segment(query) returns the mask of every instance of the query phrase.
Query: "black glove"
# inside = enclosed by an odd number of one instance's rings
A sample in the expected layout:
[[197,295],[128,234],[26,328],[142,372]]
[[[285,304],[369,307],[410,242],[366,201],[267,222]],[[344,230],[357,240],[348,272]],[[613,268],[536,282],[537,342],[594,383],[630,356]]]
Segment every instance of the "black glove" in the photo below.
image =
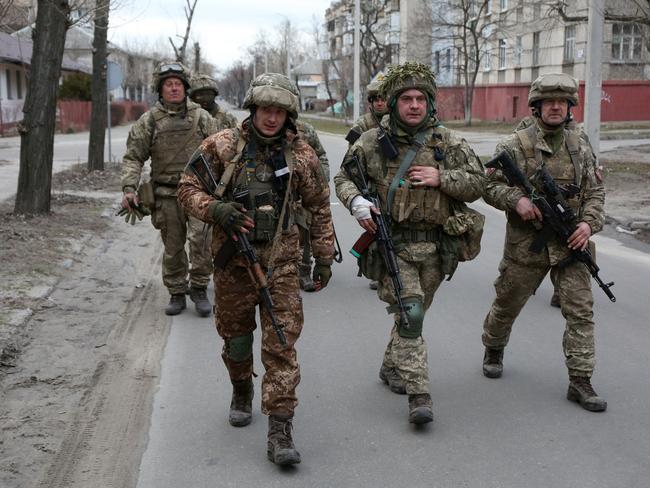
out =
[[312,278],[314,282],[320,283],[320,289],[325,288],[330,280],[332,275],[331,264],[320,261],[317,259],[314,267],[313,272]]
[[216,223],[220,225],[227,234],[231,235],[241,227],[243,226],[246,219],[245,208],[242,204],[231,202],[221,203],[215,206],[213,212],[212,216]]

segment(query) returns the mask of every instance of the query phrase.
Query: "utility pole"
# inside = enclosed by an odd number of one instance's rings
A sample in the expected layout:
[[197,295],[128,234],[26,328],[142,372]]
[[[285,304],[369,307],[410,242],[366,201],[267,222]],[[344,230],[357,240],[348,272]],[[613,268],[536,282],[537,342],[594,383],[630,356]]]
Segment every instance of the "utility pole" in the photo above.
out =
[[360,0],[355,0],[355,8],[354,19],[355,23],[354,30],[354,58],[353,95],[354,99],[353,110],[353,120],[358,120],[360,113],[360,91],[359,87],[360,83]]
[[602,60],[604,17],[604,0],[590,0],[588,14],[587,47],[585,82],[584,121],[585,131],[591,143],[595,155],[599,158],[600,146],[601,97],[602,89]]

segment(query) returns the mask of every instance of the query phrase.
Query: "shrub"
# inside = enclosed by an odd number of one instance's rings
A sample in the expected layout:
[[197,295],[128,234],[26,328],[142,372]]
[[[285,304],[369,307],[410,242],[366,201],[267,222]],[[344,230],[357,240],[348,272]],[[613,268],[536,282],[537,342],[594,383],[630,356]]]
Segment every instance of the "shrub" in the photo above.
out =
[[124,120],[125,112],[125,108],[123,104],[117,103],[111,103],[111,125],[114,126],[121,124]]
[[75,100],[90,101],[92,97],[91,94],[91,76],[83,73],[75,73],[65,78],[59,88],[59,99],[64,100]]

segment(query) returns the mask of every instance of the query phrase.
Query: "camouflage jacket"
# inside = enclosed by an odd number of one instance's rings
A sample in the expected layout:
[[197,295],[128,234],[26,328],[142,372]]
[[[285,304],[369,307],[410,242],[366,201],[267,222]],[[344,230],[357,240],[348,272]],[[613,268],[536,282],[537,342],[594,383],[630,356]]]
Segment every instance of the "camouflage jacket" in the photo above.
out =
[[[204,138],[218,131],[217,124],[207,111],[203,110],[198,104],[186,99],[186,110],[179,112],[169,111],[161,101],[156,102],[153,108],[142,115],[132,127],[128,135],[126,152],[123,158],[122,175],[121,181],[123,190],[127,188],[136,189],[139,183],[142,170],[145,162],[151,157],[152,173],[156,173],[156,165],[163,164],[167,154],[172,157],[176,175],[174,179],[178,180],[186,162]],[[166,119],[183,119],[189,114],[187,119],[189,128],[194,127],[193,117],[199,117],[195,134],[190,134],[189,130],[176,135],[181,141],[190,140],[185,148],[174,147],[175,142],[168,137],[162,136],[157,128],[160,121]],[[176,186],[171,180],[170,185]]]
[[[371,112],[367,112],[359,117],[354,123],[351,130],[354,130],[355,132],[362,133],[366,132],[369,130],[377,127],[377,123],[375,122],[375,118],[373,117]],[[377,114],[377,117],[380,121],[383,115],[384,114]]]
[[[574,125],[569,125],[562,134],[559,147],[554,151],[544,137],[544,133],[537,123],[520,130],[533,135],[534,149],[542,161],[526,157],[526,151],[517,133],[507,137],[496,146],[495,155],[505,150],[539,191],[536,175],[536,168],[542,163],[559,185],[574,183],[580,187],[580,192],[566,202],[575,210],[579,221],[583,221],[590,225],[593,233],[600,232],[604,223],[604,205],[605,191],[597,170],[597,162],[589,142],[583,131]],[[523,221],[515,211],[517,202],[526,194],[520,188],[509,186],[505,177],[500,171],[493,171],[487,179],[484,197],[485,201],[496,208],[506,211],[508,222],[506,233],[505,255],[520,262],[529,263],[547,259],[529,252],[528,248],[537,234],[535,224]],[[551,240],[547,245],[548,256],[552,265],[566,258],[569,253],[566,244]],[[573,164],[566,142],[568,137],[572,137],[578,142],[577,169]]]
[[329,162],[325,150],[322,145],[316,131],[313,126],[306,122],[301,120],[296,120],[296,127],[301,138],[303,138],[314,150],[320,162],[321,168],[326,181],[330,181],[330,171]]
[[412,187],[405,175],[395,194],[392,207],[387,209],[387,197],[388,189],[412,142],[411,137],[399,131],[394,135],[390,125],[390,117],[384,117],[381,123],[387,133],[391,136],[399,153],[398,157],[391,161],[383,153],[378,143],[378,129],[367,130],[348,150],[340,171],[334,178],[337,196],[349,210],[353,199],[361,193],[343,167],[352,158],[357,157],[367,176],[371,191],[376,192],[379,198],[382,212],[391,214],[393,226],[418,230],[444,224],[450,216],[465,209],[464,202],[474,201],[482,195],[484,184],[484,171],[480,161],[466,141],[432,119],[425,128],[426,134],[423,147],[419,149],[411,166],[433,166],[439,169],[441,183],[439,187]]
[[[300,199],[306,210],[311,213],[310,236],[314,257],[325,262],[332,262],[334,253],[334,237],[329,195],[329,188],[322,174],[318,160],[314,151],[304,140],[287,130],[286,136],[291,162],[287,160],[288,166],[293,166],[291,180],[292,195]],[[249,139],[248,119],[234,129],[226,129],[206,139],[201,146],[201,150],[208,160],[215,178],[218,182],[229,164],[235,164],[235,170],[226,188],[226,195],[246,168],[245,162],[239,160]],[[182,206],[188,213],[205,222],[215,224],[213,217],[213,208],[219,203],[204,190],[199,181],[193,174],[186,173],[182,176],[178,189],[178,199]],[[299,245],[297,225],[293,225],[282,234],[277,263],[298,260],[301,255]],[[213,251],[215,254],[228,237],[219,225],[214,225],[213,236]],[[259,253],[261,262],[265,265],[271,251],[272,241],[268,243],[253,243]],[[222,201],[227,200],[225,195]]]
[[218,128],[217,131],[220,131],[229,128],[236,128],[238,124],[237,119],[229,112],[220,107],[216,102],[213,108],[209,112],[212,117],[216,120]]

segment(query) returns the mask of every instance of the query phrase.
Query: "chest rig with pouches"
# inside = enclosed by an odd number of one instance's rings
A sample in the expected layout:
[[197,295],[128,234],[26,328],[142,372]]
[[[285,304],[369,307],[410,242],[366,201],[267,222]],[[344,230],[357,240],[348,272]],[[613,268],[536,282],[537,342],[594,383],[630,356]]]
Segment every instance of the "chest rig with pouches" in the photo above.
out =
[[[286,140],[270,145],[259,144],[253,136],[244,147],[238,167],[238,171],[231,187],[230,200],[240,203],[246,207],[247,213],[255,222],[255,228],[251,231],[250,240],[257,242],[267,242],[272,240],[278,230],[283,207],[287,193],[291,169],[288,163],[287,153],[289,153]],[[283,219],[282,230],[289,229],[291,222],[291,215],[288,204]]]

